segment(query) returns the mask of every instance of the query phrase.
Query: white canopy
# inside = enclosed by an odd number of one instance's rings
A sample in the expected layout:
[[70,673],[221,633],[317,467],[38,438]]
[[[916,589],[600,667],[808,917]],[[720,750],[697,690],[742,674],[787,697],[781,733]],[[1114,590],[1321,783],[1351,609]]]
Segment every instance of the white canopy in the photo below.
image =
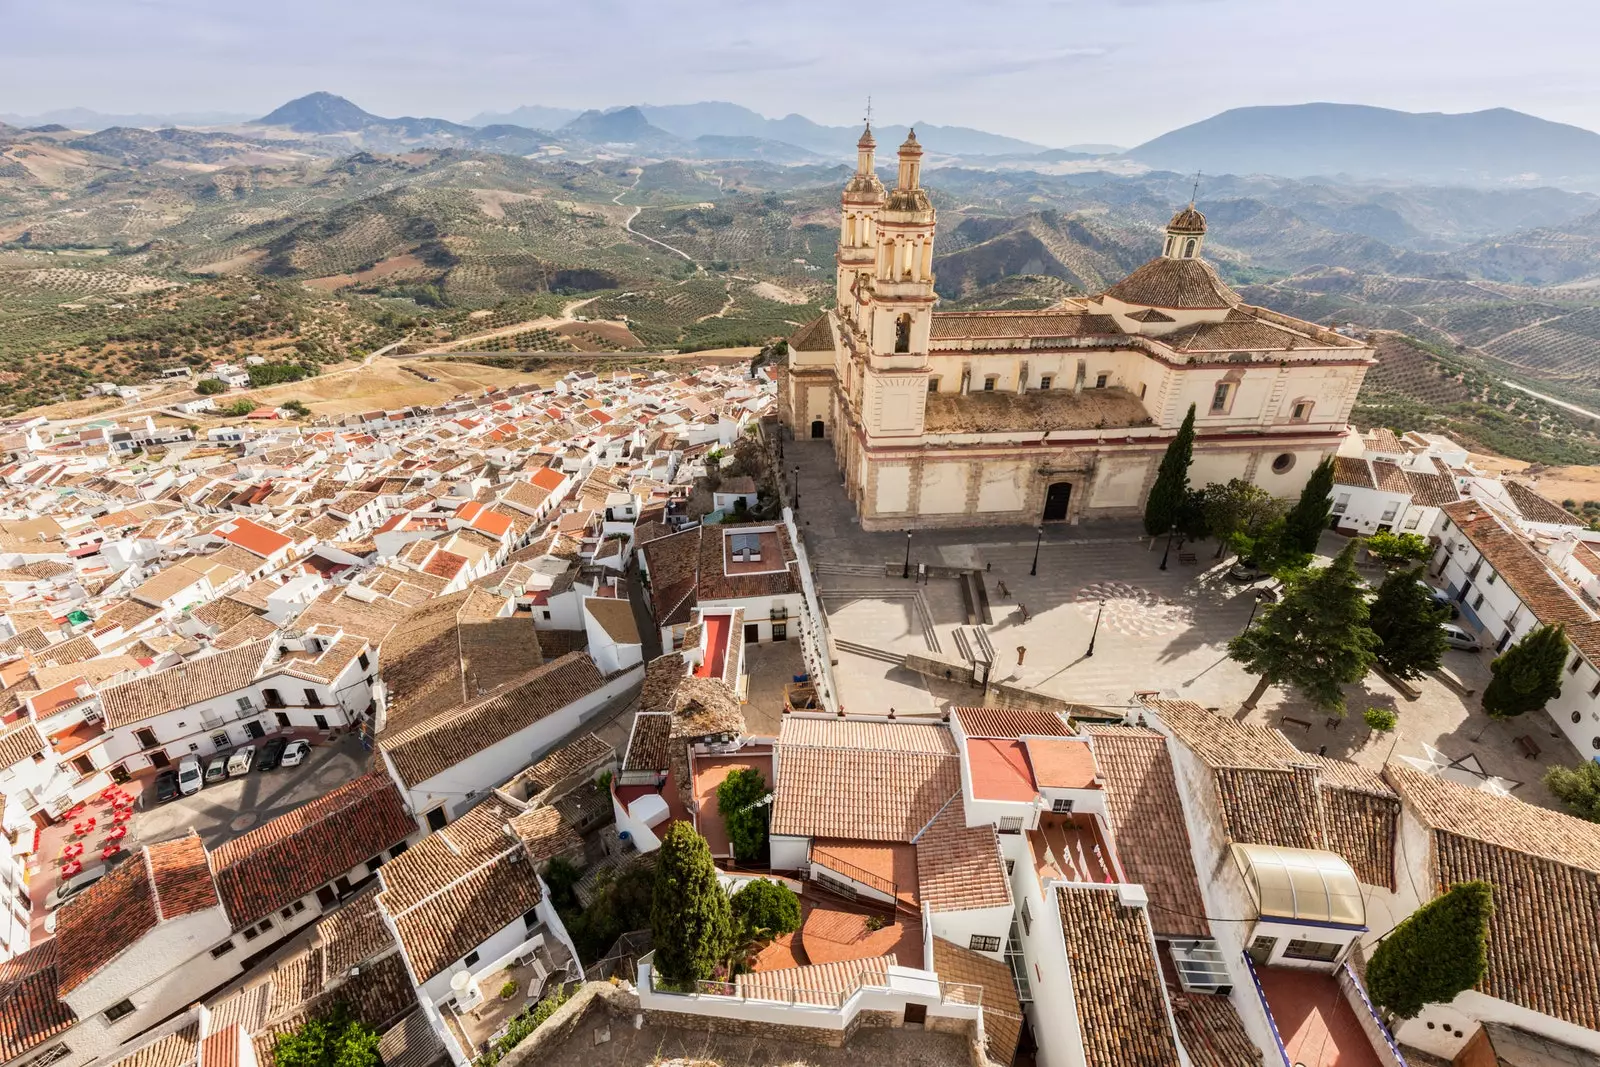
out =
[[1348,863],[1333,852],[1253,844],[1234,844],[1232,849],[1262,918],[1333,923],[1348,926],[1365,926],[1365,909],[1357,879]]

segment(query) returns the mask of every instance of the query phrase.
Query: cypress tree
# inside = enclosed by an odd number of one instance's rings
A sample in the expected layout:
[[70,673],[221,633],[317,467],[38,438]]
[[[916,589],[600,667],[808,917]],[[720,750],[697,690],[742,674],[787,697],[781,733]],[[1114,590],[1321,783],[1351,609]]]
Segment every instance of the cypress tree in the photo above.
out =
[[1177,435],[1169,444],[1161,462],[1156,480],[1149,493],[1144,513],[1144,527],[1148,535],[1153,537],[1168,533],[1179,521],[1189,497],[1188,470],[1193,456],[1195,405],[1191,404]]
[[1479,880],[1457,884],[1398,924],[1374,951],[1367,970],[1367,987],[1373,1001],[1399,1018],[1414,1018],[1428,1003],[1448,1003],[1458,994],[1477,985],[1486,971],[1488,926],[1494,907],[1492,886]]
[[1392,572],[1383,582],[1370,608],[1370,626],[1382,642],[1376,653],[1379,664],[1396,677],[1413,680],[1438,667],[1448,646],[1441,625],[1449,615],[1449,608],[1436,604],[1429,590],[1422,582],[1423,569],[1418,567],[1412,570]]
[[1567,660],[1568,646],[1563,624],[1534,628],[1491,663],[1492,678],[1484,691],[1482,701],[1485,711],[1494,718],[1511,718],[1541,708],[1560,694],[1562,673]]
[[1292,543],[1302,552],[1315,554],[1322,532],[1329,526],[1332,504],[1331,497],[1334,481],[1333,457],[1326,457],[1313,472],[1301,493],[1299,500],[1286,517],[1286,528]]
[[1324,710],[1343,712],[1342,686],[1362,680],[1372,665],[1379,639],[1370,627],[1366,587],[1353,567],[1357,542],[1352,539],[1328,568],[1286,574],[1281,599],[1264,610],[1255,625],[1229,642],[1229,655],[1261,678],[1244,706],[1253,708],[1269,685],[1292,685]]
[[655,948],[655,968],[663,978],[677,982],[691,982],[708,979],[732,947],[732,924],[729,898],[718,883],[715,867],[706,842],[688,822],[674,821],[663,836],[658,856],[651,914]]

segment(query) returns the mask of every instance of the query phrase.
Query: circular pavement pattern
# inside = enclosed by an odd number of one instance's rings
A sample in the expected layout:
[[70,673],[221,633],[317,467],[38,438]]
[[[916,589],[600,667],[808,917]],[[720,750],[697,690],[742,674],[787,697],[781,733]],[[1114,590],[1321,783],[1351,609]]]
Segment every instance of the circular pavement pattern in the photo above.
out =
[[1082,587],[1074,594],[1073,603],[1091,622],[1103,600],[1104,608],[1100,624],[1102,629],[1135,637],[1158,637],[1174,633],[1191,625],[1194,617],[1193,609],[1175,603],[1146,589],[1119,581],[1104,581]]
[[257,823],[258,819],[257,814],[250,812],[238,814],[229,823],[229,828],[234,832],[239,833],[249,829]]

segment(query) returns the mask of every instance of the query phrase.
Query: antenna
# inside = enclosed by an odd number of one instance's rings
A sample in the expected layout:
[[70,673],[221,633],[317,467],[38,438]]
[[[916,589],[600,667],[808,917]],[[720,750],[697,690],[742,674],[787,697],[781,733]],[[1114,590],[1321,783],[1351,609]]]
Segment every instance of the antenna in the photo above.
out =
[[1196,201],[1201,177],[1201,171],[1197,170],[1195,175],[1192,192],[1190,206],[1193,207]]

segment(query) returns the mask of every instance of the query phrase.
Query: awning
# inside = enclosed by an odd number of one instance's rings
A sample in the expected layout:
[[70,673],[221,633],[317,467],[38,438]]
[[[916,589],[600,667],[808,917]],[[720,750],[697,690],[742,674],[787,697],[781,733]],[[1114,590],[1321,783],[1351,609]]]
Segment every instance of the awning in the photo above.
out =
[[1358,882],[1349,864],[1340,856],[1324,850],[1298,849],[1256,844],[1234,844],[1232,849],[1262,918],[1325,923],[1354,927],[1365,927],[1365,907]]

